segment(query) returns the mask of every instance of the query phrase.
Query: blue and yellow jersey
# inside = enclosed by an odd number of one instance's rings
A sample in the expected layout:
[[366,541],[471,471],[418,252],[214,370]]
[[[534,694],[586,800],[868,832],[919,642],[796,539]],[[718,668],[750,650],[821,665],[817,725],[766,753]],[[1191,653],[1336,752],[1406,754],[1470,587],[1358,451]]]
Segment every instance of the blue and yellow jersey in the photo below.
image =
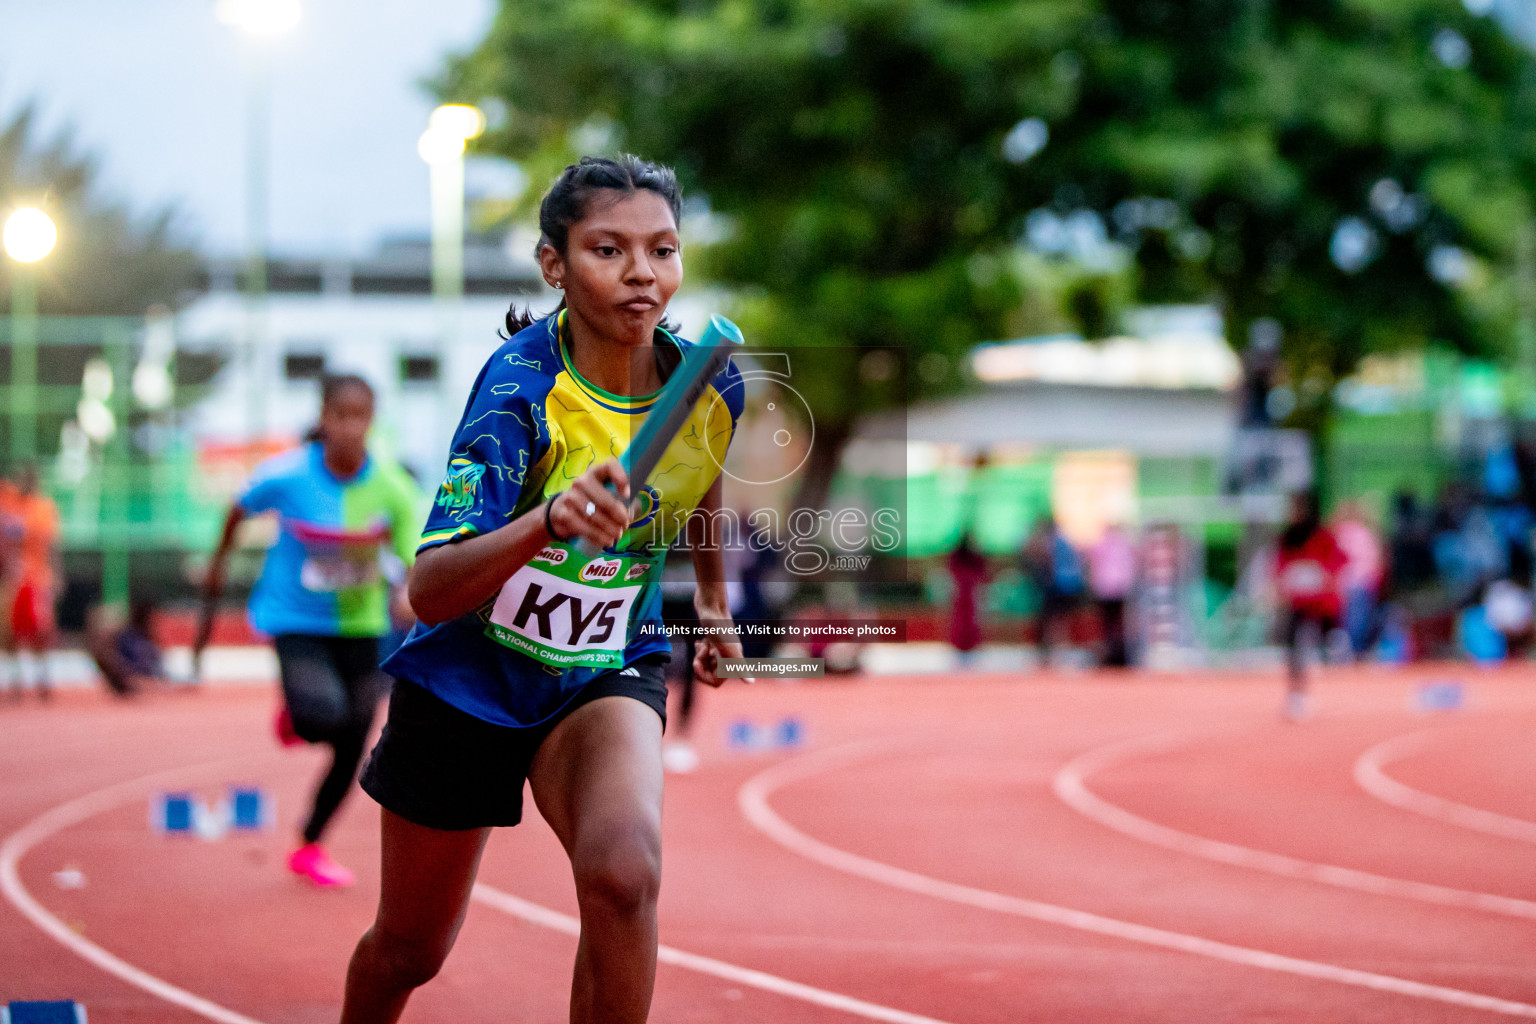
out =
[[[631,526],[614,547],[589,557],[574,543],[550,543],[508,581],[495,598],[474,612],[431,628],[418,625],[384,669],[423,687],[470,714],[504,726],[534,726],[552,716],[593,677],[669,646],[660,631],[660,576],[666,552],[717,477],[742,410],[743,391],[738,370],[729,365],[714,380],[634,501]],[[493,531],[566,489],[592,466],[622,454],[658,397],[612,395],[584,379],[568,356],[563,314],[533,323],[501,346],[487,361],[473,387],[421,540],[421,549]],[[657,365],[669,373],[690,343],[657,330]]]

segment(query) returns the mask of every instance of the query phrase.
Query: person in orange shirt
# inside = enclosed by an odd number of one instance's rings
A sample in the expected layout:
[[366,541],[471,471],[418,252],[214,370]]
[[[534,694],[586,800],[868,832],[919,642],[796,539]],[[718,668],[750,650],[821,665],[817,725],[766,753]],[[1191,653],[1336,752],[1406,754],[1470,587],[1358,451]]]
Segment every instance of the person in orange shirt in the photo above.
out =
[[5,552],[0,557],[0,606],[4,622],[4,646],[16,661],[16,696],[20,696],[24,683],[19,655],[23,649],[33,653],[36,666],[36,689],[45,700],[50,693],[46,658],[56,636],[54,605],[58,576],[59,513],[53,501],[39,491],[36,467],[28,464],[0,491],[0,544]]

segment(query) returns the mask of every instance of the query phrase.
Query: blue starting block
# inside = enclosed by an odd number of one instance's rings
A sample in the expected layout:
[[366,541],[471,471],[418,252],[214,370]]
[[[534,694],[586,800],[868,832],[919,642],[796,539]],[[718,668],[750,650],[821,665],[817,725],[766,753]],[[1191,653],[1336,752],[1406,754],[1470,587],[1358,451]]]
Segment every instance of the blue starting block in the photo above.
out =
[[275,820],[275,802],[266,790],[253,786],[230,786],[226,794],[209,805],[191,793],[182,791],[157,794],[150,801],[150,826],[162,834],[194,835],[206,841],[220,840],[232,829],[239,831],[261,831],[270,828]]
[[777,726],[775,731],[776,745],[782,748],[792,748],[800,746],[804,739],[804,728],[800,719],[793,717],[789,717],[782,720]]
[[271,827],[275,819],[274,802],[266,792],[258,787],[244,787],[236,786],[229,789],[229,805],[231,809],[231,828],[241,831],[260,831]]
[[727,744],[731,749],[743,751],[757,751],[773,749],[799,747],[804,741],[805,731],[802,721],[795,717],[788,717],[773,725],[761,726],[748,720],[735,720],[729,726],[727,732]]
[[195,819],[197,815],[196,802],[192,794],[185,792],[160,793],[152,799],[150,807],[151,828],[163,833],[189,834],[193,831]]
[[53,1001],[14,1001],[0,1008],[0,1024],[88,1024],[84,1007],[71,1000]]
[[762,745],[759,728],[752,722],[745,720],[737,720],[730,723],[727,732],[727,744],[730,748],[738,750],[752,750],[761,749]]
[[1452,711],[1462,709],[1464,702],[1464,688],[1460,682],[1447,681],[1425,684],[1417,690],[1415,701],[1416,707],[1422,711]]

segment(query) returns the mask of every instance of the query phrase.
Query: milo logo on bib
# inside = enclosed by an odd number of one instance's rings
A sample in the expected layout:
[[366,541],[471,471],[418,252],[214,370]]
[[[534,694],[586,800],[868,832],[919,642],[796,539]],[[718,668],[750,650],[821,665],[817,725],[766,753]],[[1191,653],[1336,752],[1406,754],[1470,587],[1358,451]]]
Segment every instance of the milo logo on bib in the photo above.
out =
[[567,551],[561,548],[546,546],[530,559],[530,562],[542,561],[557,565],[563,563],[567,557]]
[[579,574],[579,579],[584,582],[607,582],[617,578],[622,562],[618,559],[597,559],[583,566]]
[[557,542],[545,547],[504,584],[492,609],[486,631],[491,638],[556,668],[621,666],[633,604],[644,588],[644,582],[622,585],[635,577],[631,569],[636,556],[615,555],[585,559],[573,545]]

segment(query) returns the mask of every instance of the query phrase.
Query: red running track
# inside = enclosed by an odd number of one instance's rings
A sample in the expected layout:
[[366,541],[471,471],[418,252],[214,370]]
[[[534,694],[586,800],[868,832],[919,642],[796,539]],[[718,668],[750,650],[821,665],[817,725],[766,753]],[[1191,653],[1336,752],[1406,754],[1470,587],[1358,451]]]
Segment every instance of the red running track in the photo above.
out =
[[[1317,717],[1297,726],[1279,720],[1279,679],[1263,675],[924,678],[745,687],[707,695],[697,730],[705,766],[668,783],[656,1022],[1091,1022],[1132,1021],[1400,1022],[1536,1019],[1536,688],[1526,672],[1330,673],[1317,686]],[[321,755],[278,750],[269,730],[275,695],[260,687],[120,704],[92,694],[65,694],[50,706],[0,706],[0,1000],[70,997],[87,1005],[93,1023],[223,1021],[229,1024],[333,1022],[348,953],[371,918],[377,880],[377,808],[358,795],[345,806],[329,845],[361,878],[351,891],[317,891],[284,874],[281,863]],[[573,942],[574,892],[559,845],[533,813],[527,823],[493,837],[467,924],[442,975],[416,995],[405,1021],[563,1021]],[[152,833],[146,803],[155,789],[189,788],[209,798],[230,782],[258,782],[277,795],[279,830],[209,842]],[[726,723],[741,717],[769,723],[791,713],[804,720],[808,742],[798,751],[744,754],[724,748]],[[1416,714],[1410,699],[1420,681],[1453,675],[1467,680],[1469,707],[1453,714]]]

